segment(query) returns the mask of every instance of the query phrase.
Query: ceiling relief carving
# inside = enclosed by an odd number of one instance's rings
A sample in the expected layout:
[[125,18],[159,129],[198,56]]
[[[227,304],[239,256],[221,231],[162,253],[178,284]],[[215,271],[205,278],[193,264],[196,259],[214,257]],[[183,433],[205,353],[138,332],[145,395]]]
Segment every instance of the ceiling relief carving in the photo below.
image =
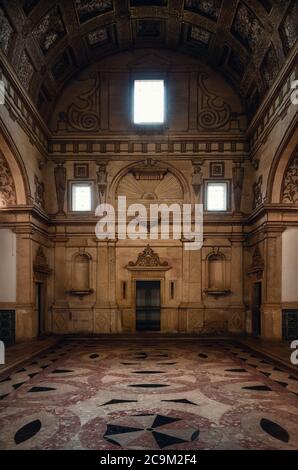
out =
[[[24,80],[25,86],[36,103],[45,100],[43,109],[47,109],[61,90],[76,72],[97,61],[108,54],[142,45],[174,48],[201,58],[227,76],[236,87],[251,109],[253,114],[279,71],[286,56],[295,44],[298,36],[297,19],[298,2],[296,0],[276,1],[263,0],[246,2],[239,1],[237,8],[229,8],[229,3],[221,0],[187,0],[175,3],[162,0],[137,0],[124,2],[108,0],[75,0],[71,2],[60,2],[58,6],[47,0],[17,0],[13,2],[3,2],[0,11],[0,45],[18,74],[20,63],[32,66],[32,86],[28,87],[28,79]],[[20,51],[20,43],[24,44],[23,38],[17,38],[28,30],[26,37],[26,60]],[[43,89],[49,89],[50,93],[44,93]],[[175,18],[175,28],[173,29],[173,18]]]
[[232,31],[237,38],[245,47],[251,51],[256,51],[259,46],[261,45],[263,33],[263,28],[261,23],[257,16],[243,3],[240,3],[237,10],[232,28]]
[[94,131],[100,131],[100,74],[95,73],[86,80],[84,80],[85,87],[87,90],[78,97],[68,108],[66,112],[61,112],[59,116],[60,120],[58,123],[58,128],[66,130],[70,132],[75,131],[85,131],[89,132]]
[[75,0],[75,4],[80,22],[83,23],[95,17],[113,9],[113,0]]
[[205,74],[200,74],[199,77],[200,100],[198,120],[198,124],[200,129],[207,130],[216,130],[224,128],[228,124],[230,120],[230,113],[231,113],[229,105],[225,103],[216,95],[211,93],[207,88],[206,83],[206,79],[209,77]]
[[7,56],[13,35],[13,29],[8,19],[5,15],[4,10],[3,10],[0,5],[0,47],[4,52]]
[[32,32],[34,37],[38,43],[43,53],[46,55],[52,46],[53,47],[66,33],[65,28],[63,22],[60,11],[58,7],[54,7],[43,17],[39,24],[36,25]]
[[296,154],[292,162],[287,171],[284,179],[282,201],[283,203],[298,204],[298,154]]
[[0,208],[16,204],[16,191],[15,186],[10,169],[2,152],[0,150]]
[[34,69],[31,63],[27,53],[26,51],[23,51],[19,64],[18,71],[18,77],[21,83],[26,90],[29,90],[31,82],[32,77],[34,72]]
[[218,19],[222,2],[222,0],[185,0],[185,9],[191,11],[198,13],[207,17],[211,19],[216,20]]

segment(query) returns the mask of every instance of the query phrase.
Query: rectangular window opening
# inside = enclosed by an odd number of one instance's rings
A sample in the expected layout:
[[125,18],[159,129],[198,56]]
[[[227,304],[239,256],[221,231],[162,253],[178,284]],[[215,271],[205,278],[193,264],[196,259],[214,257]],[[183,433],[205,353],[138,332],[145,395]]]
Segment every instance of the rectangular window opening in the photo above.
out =
[[165,93],[164,80],[134,80],[134,124],[141,125],[160,125],[164,123],[165,119]]
[[207,184],[206,193],[205,210],[210,211],[228,211],[228,182],[208,182]]
[[91,185],[89,184],[83,183],[85,184],[80,183],[82,184],[73,184],[72,187],[72,211],[79,212],[88,212],[92,210],[92,194]]

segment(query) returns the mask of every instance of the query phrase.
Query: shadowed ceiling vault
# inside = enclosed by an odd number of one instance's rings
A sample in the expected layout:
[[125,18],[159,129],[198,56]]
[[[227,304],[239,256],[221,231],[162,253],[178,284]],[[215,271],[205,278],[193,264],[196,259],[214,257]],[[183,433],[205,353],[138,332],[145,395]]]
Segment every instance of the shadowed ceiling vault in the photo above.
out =
[[191,54],[222,72],[236,87],[247,103],[252,115],[274,81],[286,58],[297,39],[298,2],[286,0],[84,0],[0,0],[0,47],[15,70],[20,81],[38,107],[41,102],[53,103],[61,90],[75,73],[109,54],[137,47],[164,47]]

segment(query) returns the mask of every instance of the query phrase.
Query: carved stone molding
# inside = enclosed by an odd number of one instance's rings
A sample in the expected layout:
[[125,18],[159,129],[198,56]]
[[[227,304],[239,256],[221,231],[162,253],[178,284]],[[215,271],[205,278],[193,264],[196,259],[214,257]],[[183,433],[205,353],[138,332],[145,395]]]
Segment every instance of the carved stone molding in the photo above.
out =
[[107,165],[105,162],[104,164],[100,164],[98,165],[97,178],[97,182],[98,194],[99,204],[104,204],[106,201],[107,185],[108,187],[107,176]]
[[241,208],[241,201],[243,185],[244,177],[244,169],[241,165],[241,163],[236,163],[232,170],[233,188],[234,200],[235,210],[236,212],[240,212]]
[[203,181],[203,175],[202,171],[201,166],[200,164],[193,163],[193,170],[192,181],[192,185],[196,198],[197,201],[199,201],[201,192],[201,189]]
[[45,187],[43,182],[41,182],[37,176],[36,174],[34,179],[35,183],[35,192],[34,199],[36,203],[44,209],[45,207]]
[[59,214],[63,215],[65,214],[64,209],[64,203],[66,187],[66,168],[63,166],[64,162],[60,162],[54,170],[55,182],[56,188],[57,202],[58,210],[57,214],[59,215]]
[[5,207],[11,205],[16,205],[16,191],[14,181],[10,169],[4,156],[0,150],[0,207]]
[[158,254],[154,252],[154,250],[148,244],[141,254],[139,254],[136,262],[130,261],[127,266],[127,269],[132,270],[144,270],[148,269],[161,270],[163,271],[171,269],[167,261],[162,262]]
[[259,176],[258,181],[253,184],[253,209],[257,208],[258,206],[262,204],[263,200],[262,189],[262,176],[263,175]]

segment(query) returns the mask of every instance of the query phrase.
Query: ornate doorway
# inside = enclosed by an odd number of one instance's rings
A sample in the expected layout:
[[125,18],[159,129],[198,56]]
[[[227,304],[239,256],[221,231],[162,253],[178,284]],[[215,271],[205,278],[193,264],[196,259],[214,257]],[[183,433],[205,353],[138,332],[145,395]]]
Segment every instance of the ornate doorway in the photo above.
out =
[[136,331],[160,331],[160,313],[161,315],[160,306],[160,281],[136,281]]

